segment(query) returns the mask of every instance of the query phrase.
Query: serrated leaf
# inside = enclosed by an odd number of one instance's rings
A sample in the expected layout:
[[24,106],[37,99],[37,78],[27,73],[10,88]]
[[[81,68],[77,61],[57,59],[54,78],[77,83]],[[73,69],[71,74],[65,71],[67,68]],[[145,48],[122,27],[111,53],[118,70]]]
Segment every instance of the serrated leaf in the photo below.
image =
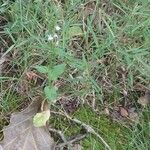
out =
[[46,122],[49,120],[50,114],[50,110],[45,110],[47,111],[43,111],[41,112],[36,114],[33,119],[33,123],[35,127],[39,127],[46,126]]
[[38,111],[41,106],[41,102],[40,100],[36,100],[32,102],[32,103],[28,108],[21,112],[12,114],[10,119],[10,123],[7,127],[3,129],[4,133],[4,138],[2,142],[0,144],[1,144],[0,147],[1,148],[4,150],[46,150],[51,150],[55,149],[53,148],[55,144],[49,133],[48,129],[46,126],[38,128],[33,126],[33,117]]
[[83,33],[82,29],[78,26],[72,26],[74,27],[70,27],[67,33],[69,33],[66,35],[70,38],[74,37],[75,36],[82,36],[83,34]]
[[57,88],[55,87],[51,87],[47,86],[44,88],[44,92],[45,94],[47,99],[52,102],[56,102],[55,101],[57,97]]
[[48,78],[50,81],[54,81],[57,80],[58,77],[64,72],[65,68],[65,64],[62,64],[54,66],[51,70],[49,70],[48,74]]
[[48,73],[49,70],[47,66],[43,66],[41,65],[39,66],[35,66],[34,68],[39,72],[44,74]]

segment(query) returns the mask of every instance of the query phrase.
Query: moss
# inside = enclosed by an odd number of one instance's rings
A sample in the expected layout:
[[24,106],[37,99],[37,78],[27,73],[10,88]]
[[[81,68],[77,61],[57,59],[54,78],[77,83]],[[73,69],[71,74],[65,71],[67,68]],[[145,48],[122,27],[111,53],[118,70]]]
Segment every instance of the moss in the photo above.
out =
[[[122,144],[127,144],[128,142],[127,136],[128,132],[126,128],[125,128],[119,124],[111,121],[110,119],[103,115],[99,116],[94,113],[93,112],[90,108],[86,107],[82,107],[74,114],[76,118],[77,118],[83,122],[84,122],[90,125],[95,128],[95,129],[113,149],[118,149],[120,148]],[[104,147],[100,141],[95,137],[91,135],[88,138],[82,141],[83,147],[86,149],[100,149],[104,148]]]
[[[92,126],[102,137],[111,147],[113,149],[120,149],[122,144],[124,145],[128,143],[128,138],[127,140],[128,134],[128,129],[127,129],[123,127],[119,124],[111,121],[110,119],[103,115],[99,116],[94,113],[89,107],[85,106],[77,110],[73,115],[76,118],[87,124]],[[65,135],[68,137],[78,134],[81,132],[81,127],[69,121],[68,119],[60,117],[51,117],[50,121],[51,125],[57,129],[64,131]],[[89,150],[93,149],[95,150],[104,149],[104,146],[98,138],[93,135],[90,135],[89,133],[88,137],[81,141],[81,143],[85,150]]]
[[60,116],[59,117],[53,116],[50,118],[50,123],[51,127],[56,129],[59,130],[63,131],[67,138],[68,137],[75,135],[80,132],[81,128],[80,130],[80,127],[75,124],[71,122],[67,119]]

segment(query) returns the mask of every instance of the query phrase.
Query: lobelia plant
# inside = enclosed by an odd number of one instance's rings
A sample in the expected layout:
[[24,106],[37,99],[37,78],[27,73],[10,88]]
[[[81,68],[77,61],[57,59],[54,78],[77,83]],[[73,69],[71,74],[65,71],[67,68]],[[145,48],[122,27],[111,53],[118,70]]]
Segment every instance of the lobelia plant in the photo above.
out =
[[[41,66],[36,66],[35,69],[39,72],[47,75],[48,79],[48,85],[44,87],[44,92],[46,99],[46,105],[50,104],[51,106],[51,104],[56,102],[57,98],[57,92],[58,88],[53,85],[53,82],[57,80],[60,75],[64,72],[65,68],[65,64],[60,64],[55,66],[52,68],[48,68],[50,67],[39,65]],[[41,112],[38,113],[34,116],[33,121],[34,126],[37,127],[45,126],[50,116],[50,111],[48,106],[43,106],[45,102],[44,100],[43,103],[41,106]]]

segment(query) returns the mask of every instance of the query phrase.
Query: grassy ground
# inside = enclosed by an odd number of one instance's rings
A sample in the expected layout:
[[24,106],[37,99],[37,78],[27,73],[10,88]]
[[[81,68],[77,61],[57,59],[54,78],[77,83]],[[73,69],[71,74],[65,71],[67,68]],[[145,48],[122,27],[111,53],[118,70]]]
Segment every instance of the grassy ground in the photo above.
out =
[[[149,107],[143,108],[137,103],[139,97],[144,95],[145,91],[149,88],[150,78],[150,41],[150,0],[97,0],[93,1],[75,0],[67,0],[61,1],[53,0],[49,1],[39,0],[30,0],[26,1],[20,0],[10,0],[6,1],[0,0],[0,43],[1,51],[0,68],[0,85],[1,89],[0,96],[0,130],[8,124],[10,114],[25,107],[33,98],[40,95],[44,99],[43,89],[47,82],[47,76],[38,73],[34,68],[37,65],[45,65],[51,67],[57,64],[64,63],[67,65],[64,73],[54,84],[59,87],[59,96],[64,110],[68,111],[82,121],[93,126],[103,137],[110,145],[112,149],[122,150],[123,149],[148,150],[150,146],[149,144],[150,134],[150,119],[149,115],[150,111]],[[50,120],[51,126],[65,131],[68,136],[80,131],[78,126],[73,125],[65,119],[52,117]],[[114,115],[111,115],[115,108],[121,106],[129,110],[134,108],[139,118],[138,122],[133,122],[123,118],[119,119],[120,115],[114,120]],[[96,137],[90,135],[81,142],[84,149],[93,150],[106,149]],[[110,111],[110,116],[102,115],[98,115],[107,107]],[[33,72],[40,76],[35,79],[31,79],[27,76]],[[52,41],[48,40],[49,35],[53,35],[57,33],[58,37]],[[54,28],[58,25],[61,29],[58,31]],[[57,107],[61,107],[59,103]]]

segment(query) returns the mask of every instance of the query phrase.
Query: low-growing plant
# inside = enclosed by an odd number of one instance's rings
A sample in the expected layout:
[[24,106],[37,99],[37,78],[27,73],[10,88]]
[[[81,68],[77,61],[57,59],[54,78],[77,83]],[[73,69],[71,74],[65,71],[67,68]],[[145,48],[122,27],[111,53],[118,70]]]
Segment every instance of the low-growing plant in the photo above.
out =
[[37,71],[41,73],[46,74],[48,78],[48,82],[46,86],[44,88],[44,92],[46,99],[46,104],[45,101],[42,102],[41,107],[41,111],[36,113],[33,119],[33,123],[35,127],[40,127],[45,126],[47,121],[49,120],[50,116],[50,112],[49,105],[51,105],[51,104],[56,102],[57,98],[57,92],[58,88],[53,85],[53,82],[57,80],[60,75],[64,72],[65,68],[65,64],[60,64],[55,66],[51,68],[50,68],[46,66],[41,66],[43,65],[37,66],[35,67]]
[[57,97],[57,92],[58,88],[53,85],[53,82],[57,80],[63,72],[64,72],[65,68],[66,65],[64,64],[61,64],[57,65],[53,66],[55,67],[50,68],[46,66],[41,66],[43,65],[37,66],[35,67],[38,72],[42,73],[47,75],[48,79],[47,87],[46,85],[44,88],[44,93],[48,102],[50,103],[54,103],[56,101]]

